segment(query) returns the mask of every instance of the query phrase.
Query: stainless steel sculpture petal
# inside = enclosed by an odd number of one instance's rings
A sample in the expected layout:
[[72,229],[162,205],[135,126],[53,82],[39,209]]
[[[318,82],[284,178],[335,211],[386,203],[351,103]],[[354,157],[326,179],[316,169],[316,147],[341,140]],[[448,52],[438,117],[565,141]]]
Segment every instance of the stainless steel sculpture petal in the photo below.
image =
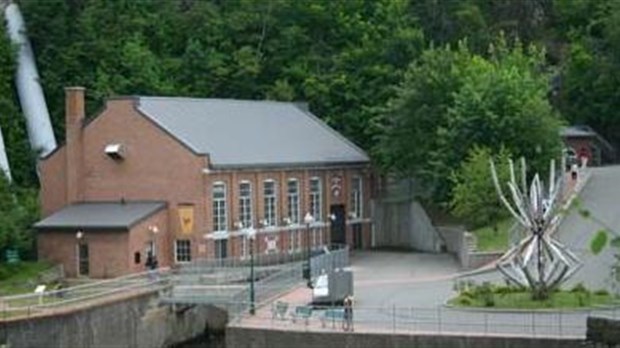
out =
[[547,297],[550,291],[557,287],[572,276],[581,267],[581,262],[573,252],[550,236],[550,232],[557,227],[558,219],[564,186],[564,174],[556,177],[555,160],[551,160],[549,175],[548,189],[544,190],[544,185],[538,174],[534,175],[528,190],[526,177],[527,173],[525,161],[522,157],[520,167],[520,185],[518,184],[513,161],[509,160],[510,181],[506,183],[509,194],[507,198],[499,182],[497,172],[493,161],[490,162],[493,181],[501,201],[516,220],[528,233],[526,237],[512,247],[508,251],[497,263],[498,270],[511,282],[531,289],[535,298],[543,299]]

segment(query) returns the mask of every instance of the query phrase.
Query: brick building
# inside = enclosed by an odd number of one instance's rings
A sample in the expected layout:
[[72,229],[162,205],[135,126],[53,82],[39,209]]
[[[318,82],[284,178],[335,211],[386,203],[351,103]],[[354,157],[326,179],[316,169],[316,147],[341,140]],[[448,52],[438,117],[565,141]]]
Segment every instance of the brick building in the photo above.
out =
[[569,152],[569,154],[576,162],[581,163],[581,159],[587,159],[588,165],[597,166],[616,162],[617,153],[615,148],[589,126],[572,126],[568,127],[564,127],[560,130],[560,134],[563,140],[565,146]]
[[[126,97],[109,99],[103,111],[94,118],[86,120],[84,108],[84,88],[66,88],[66,143],[40,161],[42,213],[44,217],[37,225],[39,258],[63,264],[69,276],[110,277],[145,269],[146,256],[154,253],[160,266],[169,266],[201,258],[248,258],[248,229],[256,231],[255,251],[260,255],[283,252],[292,254],[305,252],[307,239],[313,249],[332,243],[346,243],[355,248],[370,247],[369,162],[367,155],[298,104],[281,102],[153,97]],[[314,221],[307,227],[304,218],[308,213]]]

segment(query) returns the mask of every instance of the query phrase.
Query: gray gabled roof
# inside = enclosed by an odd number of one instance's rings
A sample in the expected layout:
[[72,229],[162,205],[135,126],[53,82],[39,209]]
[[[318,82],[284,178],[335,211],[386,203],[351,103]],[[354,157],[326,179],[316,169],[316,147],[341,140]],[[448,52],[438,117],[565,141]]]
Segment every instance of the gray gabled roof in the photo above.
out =
[[166,207],[166,203],[162,202],[87,202],[70,205],[40,221],[33,226],[40,230],[45,230],[54,229],[58,230],[65,229],[83,230],[96,229],[114,229],[127,230],[141,221],[162,209]]
[[369,158],[362,150],[336,132],[316,117],[293,103],[280,102],[218,99],[204,99],[161,97],[138,97],[138,110],[196,153],[209,155],[211,163],[215,168],[265,166],[302,165],[320,165],[362,163],[368,162]]

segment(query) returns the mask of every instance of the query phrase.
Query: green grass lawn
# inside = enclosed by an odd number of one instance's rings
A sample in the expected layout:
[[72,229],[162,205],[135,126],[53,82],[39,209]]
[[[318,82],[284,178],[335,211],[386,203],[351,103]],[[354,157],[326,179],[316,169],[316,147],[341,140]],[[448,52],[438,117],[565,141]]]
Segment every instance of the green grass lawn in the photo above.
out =
[[50,264],[39,262],[34,262],[24,261],[13,265],[5,264],[0,264],[0,296],[4,296],[23,293],[32,293],[36,287],[37,277],[39,273],[50,268]]
[[499,251],[506,250],[508,246],[510,236],[508,235],[513,224],[513,218],[508,218],[498,223],[498,230],[494,232],[493,226],[487,226],[471,231],[477,238],[478,242],[477,247],[479,251]]
[[547,300],[533,300],[530,292],[523,290],[507,292],[509,291],[494,290],[492,293],[485,293],[473,291],[467,291],[463,292],[458,296],[450,300],[449,304],[461,307],[488,308],[515,309],[533,309],[556,308],[586,308],[601,305],[607,305],[614,304],[618,302],[613,296],[605,292],[573,291],[559,291],[553,292]]

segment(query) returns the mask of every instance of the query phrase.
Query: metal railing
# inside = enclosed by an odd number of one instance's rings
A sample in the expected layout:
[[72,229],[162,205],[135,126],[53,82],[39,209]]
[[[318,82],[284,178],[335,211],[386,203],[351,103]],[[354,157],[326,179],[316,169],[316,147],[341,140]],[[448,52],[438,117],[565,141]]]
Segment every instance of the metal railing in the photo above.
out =
[[[586,318],[590,315],[604,316],[616,320],[620,319],[620,308],[585,310],[508,311],[504,312],[488,310],[462,310],[440,306],[436,307],[399,307],[395,305],[383,307],[366,307],[354,305],[351,326],[355,332],[408,334],[423,333],[491,335],[509,335],[533,337],[585,338],[586,328]],[[278,329],[312,331],[343,331],[346,327],[342,307],[334,306],[312,306],[312,314],[307,318],[295,315],[298,306],[308,308],[307,303],[284,303],[287,308],[285,315],[276,315],[275,304],[264,306],[258,310],[255,316],[245,315],[232,325]],[[340,315],[332,315],[336,311],[341,311]],[[278,305],[283,306],[282,301]]]
[[[226,259],[224,260],[197,260],[189,264],[185,264],[176,269],[162,268],[156,270],[133,274],[112,279],[89,282],[85,284],[64,288],[43,291],[39,293],[0,297],[0,320],[18,317],[51,313],[55,309],[76,306],[107,297],[166,290],[162,292],[162,302],[178,303],[202,303],[223,304],[231,308],[231,318],[246,311],[249,299],[250,267],[249,260]],[[302,253],[298,255],[281,253],[276,257],[258,258],[255,268],[255,303],[260,304],[273,297],[297,286],[302,282],[302,266],[306,259]],[[313,277],[336,268],[349,266],[348,247],[338,245],[315,252],[311,259]],[[235,302],[235,306],[228,306],[228,302]]]
[[[200,273],[206,270],[218,270],[222,268],[236,268],[249,267],[251,263],[251,258],[249,254],[243,257],[235,257],[215,259],[209,258],[200,258],[192,260],[191,262],[179,264],[175,267],[179,273]],[[256,253],[254,256],[254,262],[255,266],[262,266],[277,265],[305,261],[308,257],[307,251],[304,247],[291,252],[285,251],[270,253]],[[311,259],[319,256],[332,253],[332,254],[347,253],[347,265],[348,263],[348,246],[341,244],[333,244],[315,248],[311,248],[310,253]]]
[[0,320],[24,316],[28,316],[52,313],[55,309],[75,306],[108,297],[157,291],[170,287],[170,277],[171,273],[169,268],[162,268],[157,270],[133,274],[112,279],[90,282],[85,284],[64,288],[42,291],[38,293],[0,297]]
[[338,269],[341,269],[350,266],[349,253],[348,245],[337,245],[328,250],[327,248],[321,253],[311,258],[311,277],[315,278],[324,273],[330,273]]

